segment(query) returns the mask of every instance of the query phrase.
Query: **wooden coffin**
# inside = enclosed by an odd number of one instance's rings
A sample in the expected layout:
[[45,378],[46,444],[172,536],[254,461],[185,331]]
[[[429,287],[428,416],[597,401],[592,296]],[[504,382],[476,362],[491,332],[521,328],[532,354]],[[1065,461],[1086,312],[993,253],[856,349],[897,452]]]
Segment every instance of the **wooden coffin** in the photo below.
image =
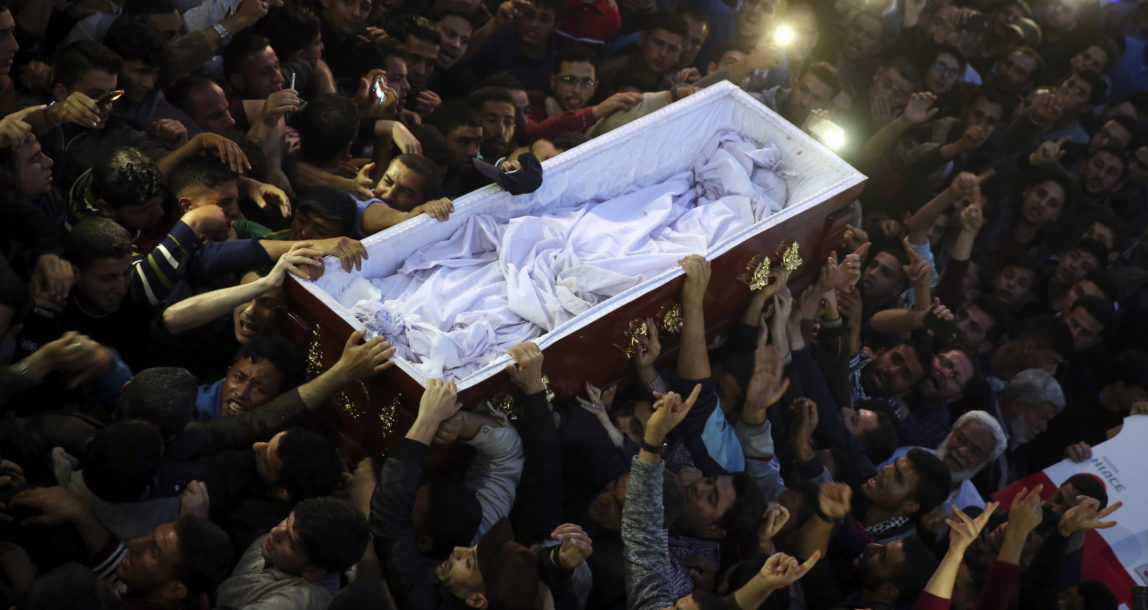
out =
[[[772,142],[781,150],[785,168],[796,176],[785,180],[789,193],[784,209],[721,243],[705,254],[712,262],[712,277],[705,301],[707,335],[711,338],[728,330],[746,301],[751,275],[767,255],[776,266],[787,248],[804,260],[790,280],[799,287],[810,281],[829,252],[839,244],[852,211],[851,202],[861,191],[865,177],[806,134],[729,83],[718,84],[545,162],[543,186],[533,194],[513,196],[493,184],[456,200],[454,216],[442,224],[425,215],[363,240],[370,256],[360,272],[368,277],[386,277],[422,246],[447,238],[471,215],[491,213],[506,219],[551,205],[619,194],[657,182],[690,166],[703,144],[717,131],[730,128],[759,143]],[[536,340],[545,355],[544,370],[553,393],[564,398],[580,394],[586,380],[603,387],[628,376],[632,336],[646,316],[653,316],[663,330],[663,358],[672,357],[677,343],[673,334],[683,273],[676,267],[599,304]],[[426,381],[409,362],[397,359],[390,371],[337,395],[329,412],[349,459],[387,449],[411,424]],[[305,347],[313,373],[336,362],[348,335],[362,326],[336,298],[352,277],[328,256],[324,276],[315,282],[289,281],[288,334]],[[468,406],[489,398],[504,406],[512,389],[503,368],[510,361],[506,356],[457,383],[462,401]]]

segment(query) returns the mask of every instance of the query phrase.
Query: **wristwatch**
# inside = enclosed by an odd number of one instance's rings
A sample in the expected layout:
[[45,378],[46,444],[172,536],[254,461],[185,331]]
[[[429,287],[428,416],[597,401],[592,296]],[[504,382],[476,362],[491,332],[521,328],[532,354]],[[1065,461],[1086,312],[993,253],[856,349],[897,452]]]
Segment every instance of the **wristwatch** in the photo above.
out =
[[232,37],[225,27],[218,23],[212,25],[212,28],[217,32],[220,37],[220,42],[221,46],[227,46],[231,41]]
[[660,445],[654,446],[649,444],[643,439],[640,445],[640,449],[656,455],[661,455],[664,451],[666,447],[664,443]]

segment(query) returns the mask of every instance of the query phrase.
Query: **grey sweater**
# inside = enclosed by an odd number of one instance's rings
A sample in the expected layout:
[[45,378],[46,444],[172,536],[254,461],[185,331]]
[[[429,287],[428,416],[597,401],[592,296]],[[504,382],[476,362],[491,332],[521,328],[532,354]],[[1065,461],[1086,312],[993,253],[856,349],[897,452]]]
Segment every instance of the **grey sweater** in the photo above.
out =
[[621,533],[624,545],[624,567],[628,605],[631,610],[658,610],[674,605],[675,601],[670,594],[668,543],[667,533],[663,526],[664,515],[662,494],[664,463],[649,464],[640,461],[636,455],[632,460],[631,476],[622,514]]

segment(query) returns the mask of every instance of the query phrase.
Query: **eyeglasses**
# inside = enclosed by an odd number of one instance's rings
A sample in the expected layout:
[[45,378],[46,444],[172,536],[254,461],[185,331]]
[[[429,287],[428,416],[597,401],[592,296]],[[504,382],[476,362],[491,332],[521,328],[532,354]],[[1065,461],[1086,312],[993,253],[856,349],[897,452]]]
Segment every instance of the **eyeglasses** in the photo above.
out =
[[579,77],[575,75],[561,75],[557,79],[566,85],[576,85],[585,88],[593,88],[597,82],[595,79],[584,77]]
[[942,61],[937,60],[933,65],[932,68],[943,74],[953,78],[959,76],[961,72],[959,68],[954,68]]

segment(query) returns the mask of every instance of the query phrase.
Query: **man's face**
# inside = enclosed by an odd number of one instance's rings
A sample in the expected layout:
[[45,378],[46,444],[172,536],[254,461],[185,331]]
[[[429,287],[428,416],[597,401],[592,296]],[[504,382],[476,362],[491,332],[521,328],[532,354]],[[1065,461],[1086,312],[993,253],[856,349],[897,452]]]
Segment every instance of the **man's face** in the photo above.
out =
[[891,109],[899,109],[904,107],[913,91],[913,85],[895,69],[889,68],[879,68],[875,74],[870,94],[871,106],[873,101],[880,99],[885,100]]
[[443,69],[448,69],[456,65],[466,52],[473,32],[473,28],[469,21],[458,15],[446,15],[438,23],[441,35],[437,65]]
[[962,333],[966,345],[981,352],[988,351],[992,346],[988,339],[989,334],[993,329],[995,322],[989,314],[976,305],[972,305],[962,310],[958,318],[957,324]]
[[1067,317],[1069,308],[1080,298],[1084,296],[1093,296],[1099,298],[1108,299],[1107,295],[1093,282],[1087,279],[1081,279],[1072,286],[1066,294],[1066,303],[1061,313]]
[[159,70],[138,59],[124,61],[120,76],[120,81],[125,91],[125,100],[133,104],[141,102],[151,90],[155,88]]
[[[885,29],[884,23],[872,15],[865,13],[859,13],[853,20],[846,32],[842,45],[842,54],[848,60],[856,60],[875,56],[882,49],[882,39]],[[908,93],[904,96],[907,100]]]
[[291,239],[297,241],[329,239],[342,236],[344,232],[343,222],[338,219],[326,217],[312,209],[308,208],[298,211],[294,216],[291,227]]
[[1022,193],[1021,213],[1024,220],[1033,225],[1040,226],[1056,220],[1063,209],[1066,198],[1065,189],[1053,179],[1027,187]]
[[879,418],[877,412],[867,409],[855,409],[846,407],[842,409],[842,416],[843,422],[847,430],[855,437],[860,439],[869,434],[876,431],[880,428]]
[[1102,150],[1092,154],[1087,160],[1083,168],[1081,178],[1089,195],[1106,195],[1114,193],[1123,186],[1122,180],[1125,167],[1125,163],[1123,159],[1106,150]]
[[1083,495],[1072,483],[1066,482],[1059,486],[1057,490],[1051,498],[1045,503],[1048,507],[1059,515],[1063,515],[1068,510],[1076,506],[1082,501],[1079,497]]
[[325,49],[321,33],[316,35],[314,39],[305,47],[298,52],[298,57],[313,67],[318,60],[322,58],[322,52]]
[[201,88],[191,95],[192,106],[190,110],[191,117],[202,130],[213,133],[224,133],[235,127],[235,121],[230,112],[227,98],[222,88],[214,82],[209,85]]
[[991,130],[996,128],[1002,119],[1003,115],[1003,108],[1000,104],[993,102],[986,97],[980,96],[975,99],[962,115],[962,121],[961,125],[963,130],[967,129],[975,125],[979,125]]
[[1072,334],[1076,351],[1084,351],[1098,344],[1102,338],[1104,327],[1102,323],[1093,316],[1083,307],[1078,306],[1071,310],[1065,320]]
[[723,54],[716,63],[711,62],[707,68],[707,75],[719,69],[728,68],[735,64],[747,55],[735,49],[730,49]]
[[282,392],[285,380],[283,375],[270,361],[265,359],[254,361],[250,358],[242,358],[230,366],[221,392],[221,415],[232,416],[261,407],[276,397]]
[[902,456],[879,470],[875,476],[870,478],[862,487],[862,493],[877,506],[890,511],[900,511],[918,486],[919,476],[913,467],[912,462],[906,457]]
[[1099,221],[1095,221],[1088,227],[1082,235],[1082,239],[1089,239],[1099,242],[1109,249],[1113,249],[1115,245],[1116,233],[1114,228]]
[[899,345],[876,356],[862,371],[862,381],[867,393],[877,396],[898,396],[908,391],[923,377],[925,372],[912,347],[905,345]]
[[993,278],[993,295],[1006,306],[1015,308],[1027,302],[1031,296],[1033,284],[1036,278],[1035,270],[1023,267],[1007,266]]
[[1030,442],[1047,429],[1048,423],[1056,416],[1056,409],[1053,404],[1046,402],[1038,405],[1021,404],[1016,414],[1007,421],[1013,440],[1019,444],[1024,444]]
[[874,588],[878,585],[888,581],[903,569],[905,556],[902,540],[898,540],[885,545],[874,543],[870,543],[862,554],[854,560],[854,565],[867,588]]
[[239,197],[237,181],[229,181],[213,187],[204,187],[194,190],[191,195],[181,197],[181,203],[188,201],[185,211],[208,205],[216,205],[222,209],[229,225],[234,221],[243,218],[238,202]]
[[113,101],[106,96],[117,88],[118,76],[98,69],[93,69],[85,73],[72,89],[65,92],[62,87],[57,86],[56,102],[63,102],[71,93],[78,92],[82,93],[96,102],[96,113],[101,118],[95,129],[103,129],[106,125],[111,112]]
[[1080,10],[1076,2],[1072,0],[1055,0],[1048,8],[1044,15],[1043,26],[1047,28],[1058,30],[1067,31],[1074,29],[1076,25],[1078,15]]
[[677,65],[681,67],[688,67],[693,65],[696,59],[701,46],[703,45],[708,36],[709,31],[706,23],[697,20],[686,15],[685,20],[687,24],[687,36],[683,41]]
[[863,296],[875,303],[881,303],[900,294],[905,289],[905,273],[900,263],[896,257],[886,252],[879,252],[869,262],[863,274],[861,287]]
[[125,544],[126,550],[121,561],[116,568],[116,576],[128,586],[131,591],[141,596],[145,596],[173,580],[175,569],[180,561],[179,539],[173,522],[159,525],[151,534],[130,540]]
[[923,398],[947,403],[959,399],[962,395],[964,386],[974,376],[974,367],[970,359],[961,350],[951,350],[934,355],[930,374],[923,379],[918,386],[918,391]]
[[256,442],[252,446],[256,461],[257,471],[261,480],[267,487],[272,488],[277,486],[283,464],[278,455],[279,445],[287,431],[277,433],[269,442]]
[[392,55],[385,59],[384,65],[387,75],[387,85],[395,90],[398,95],[398,103],[400,107],[404,106],[411,87],[408,77],[408,71],[405,59]]
[[268,46],[249,58],[242,68],[239,79],[233,79],[237,87],[247,99],[265,99],[272,94],[284,88],[285,80],[280,69],[279,61],[272,47]]
[[630,478],[630,473],[626,472],[611,482],[593,499],[588,508],[588,514],[591,519],[609,529],[616,532],[620,532],[621,524],[621,517]]
[[947,53],[941,53],[936,58],[924,76],[924,83],[927,90],[938,95],[943,95],[951,90],[961,73],[959,61],[952,55]]
[[769,26],[778,0],[745,0],[736,16],[737,37],[743,41],[756,41]]
[[165,41],[169,43],[174,41],[179,37],[183,24],[183,20],[178,10],[174,10],[169,13],[158,13],[149,15],[145,18],[144,22],[159,32]]
[[131,255],[116,259],[110,258],[99,259],[79,266],[75,279],[79,296],[99,314],[108,314],[116,312],[119,308],[130,287],[132,270]]
[[813,73],[807,72],[792,87],[787,104],[787,112],[791,121],[795,124],[800,124],[805,121],[812,109],[827,108],[832,100],[833,94],[832,88]]
[[155,226],[165,215],[163,196],[156,196],[139,205],[124,206],[104,213],[131,232],[150,229]]
[[692,536],[710,539],[721,537],[719,522],[722,516],[736,502],[736,494],[731,476],[725,475],[705,477],[697,469],[684,468],[675,475],[683,489],[685,500],[683,513],[678,522],[683,531]]
[[1122,124],[1115,120],[1109,120],[1103,124],[1091,138],[1087,149],[1090,153],[1106,147],[1114,147],[1123,151],[1127,149],[1132,139],[1132,135]]
[[9,74],[14,61],[15,55],[19,48],[19,46],[14,35],[15,27],[14,17],[9,9],[5,8],[0,11],[0,74]]
[[448,559],[435,568],[435,577],[450,591],[480,591],[483,587],[483,579],[479,568],[477,554],[477,547],[455,547]]
[[586,62],[560,62],[557,74],[551,77],[551,87],[555,98],[564,111],[571,111],[583,108],[596,92],[598,83],[593,64]]
[[329,27],[339,34],[346,36],[356,34],[365,28],[368,16],[371,12],[372,4],[371,0],[320,0],[323,6],[322,17]]
[[471,161],[478,155],[480,144],[483,138],[483,127],[477,126],[461,125],[452,131],[446,138],[448,151],[450,152],[452,169],[457,172],[464,174],[468,174],[474,171]]
[[51,190],[53,159],[42,152],[40,143],[36,137],[30,135],[17,150],[16,159],[16,175],[20,191],[31,197],[36,197],[47,194]]
[[533,4],[529,6],[522,5],[519,10],[516,25],[520,40],[525,45],[529,47],[544,45],[556,25],[557,18],[553,10],[541,8]]
[[1073,75],[1062,83],[1057,89],[1055,93],[1058,104],[1063,114],[1067,117],[1074,117],[1085,110],[1090,106],[1089,100],[1092,94],[1092,85],[1087,81],[1077,75]]
[[427,83],[433,71],[439,52],[439,45],[409,35],[404,46],[408,54],[407,61],[407,74],[411,87],[420,91],[426,88]]
[[516,107],[511,103],[502,101],[488,100],[482,104],[479,114],[483,124],[484,142],[484,147],[491,157],[496,159],[506,155],[513,150],[513,142],[515,126]]
[[995,62],[992,72],[996,77],[992,80],[1004,90],[1011,92],[1017,92],[1025,89],[1037,67],[1037,62],[1035,58],[1023,52],[1016,51]]
[[423,175],[410,169],[400,161],[394,160],[390,165],[380,181],[378,194],[380,198],[393,208],[402,211],[409,211],[425,201],[423,193],[426,179]]
[[[258,296],[251,300],[237,306],[233,311],[233,331],[237,342],[244,344],[256,336],[269,334],[275,325],[275,316],[282,301],[282,288],[279,287]],[[241,283],[245,284],[255,281],[260,277],[257,273],[249,272],[243,276]]]
[[1098,267],[1100,262],[1093,253],[1081,249],[1073,248],[1063,253],[1059,258],[1055,274],[1057,279],[1065,286],[1070,286],[1083,279],[1085,275]]
[[660,74],[666,73],[677,64],[682,49],[683,37],[659,28],[649,32],[644,32],[639,36],[638,51],[640,61],[649,71]]
[[1089,69],[1103,75],[1109,59],[1107,53],[1103,48],[1094,45],[1086,48],[1070,58],[1070,64],[1073,72],[1077,73],[1085,69]]
[[992,455],[996,445],[995,439],[991,431],[974,420],[970,420],[951,431],[937,448],[937,455],[950,470],[954,482],[961,482],[969,479],[983,467]]
[[291,512],[287,518],[271,529],[270,533],[264,540],[261,547],[262,557],[276,569],[288,574],[299,575],[309,565],[310,561],[303,549],[295,528],[295,513]]

